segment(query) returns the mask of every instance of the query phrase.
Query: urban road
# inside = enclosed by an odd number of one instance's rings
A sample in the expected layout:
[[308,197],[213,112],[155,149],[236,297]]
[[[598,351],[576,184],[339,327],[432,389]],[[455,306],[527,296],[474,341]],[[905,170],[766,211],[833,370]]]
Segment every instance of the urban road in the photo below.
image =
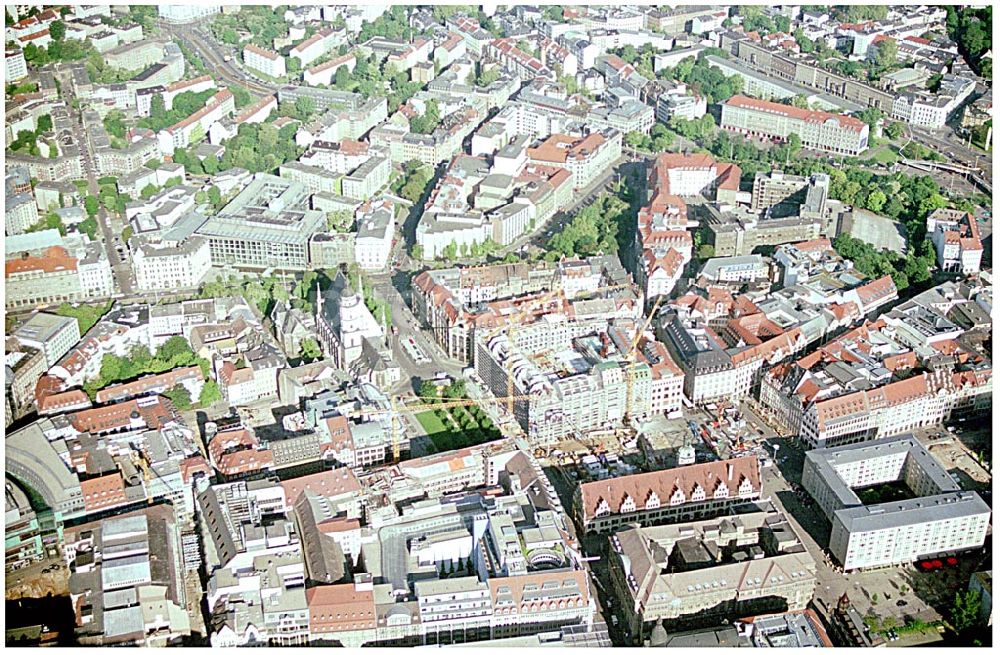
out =
[[[134,285],[133,274],[128,261],[120,255],[116,246],[124,246],[119,234],[115,232],[112,224],[113,218],[102,205],[97,212],[96,220],[101,232],[108,259],[112,268],[115,287],[121,295],[129,295],[133,293]],[[81,152],[81,157],[86,175],[86,180],[89,194],[99,198],[98,174],[95,151],[83,122],[81,112],[73,108],[75,97],[75,87],[68,78],[61,81],[62,89],[70,89],[71,99],[69,105],[71,114],[74,118],[74,138]]]
[[226,54],[213,37],[192,24],[186,24],[178,25],[160,22],[160,26],[166,33],[179,40],[184,42],[185,46],[200,58],[216,77],[227,82],[244,86],[254,93],[261,94],[272,94],[279,87],[249,76],[237,66],[233,57],[229,62],[225,61]]

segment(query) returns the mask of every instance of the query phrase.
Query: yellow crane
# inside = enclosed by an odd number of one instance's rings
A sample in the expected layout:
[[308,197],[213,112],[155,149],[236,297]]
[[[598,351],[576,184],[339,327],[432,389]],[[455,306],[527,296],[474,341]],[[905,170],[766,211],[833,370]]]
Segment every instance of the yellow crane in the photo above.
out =
[[145,491],[147,495],[148,504],[152,505],[154,501],[153,497],[148,488],[152,478],[149,463],[144,452],[140,450],[133,450],[131,453],[131,459],[134,465],[142,471],[144,482]]
[[[509,348],[513,348],[513,333],[521,324],[525,317],[539,305],[547,302],[554,297],[562,293],[562,289],[558,288],[541,295],[525,304],[520,311],[507,317],[503,324],[488,332],[484,341],[491,339],[502,331],[506,331]],[[507,399],[514,398],[514,384],[512,366],[512,358],[508,356],[507,361]],[[598,288],[589,293],[594,294],[626,288],[632,288],[633,284],[618,284]],[[507,412],[513,417],[513,400],[508,400]]]
[[645,320],[641,328],[636,331],[630,350],[626,355],[625,359],[627,367],[626,372],[626,403],[624,417],[624,422],[626,427],[631,416],[634,390],[634,370],[637,357],[639,341],[653,319],[656,315],[664,297],[665,296],[659,295],[651,311]]

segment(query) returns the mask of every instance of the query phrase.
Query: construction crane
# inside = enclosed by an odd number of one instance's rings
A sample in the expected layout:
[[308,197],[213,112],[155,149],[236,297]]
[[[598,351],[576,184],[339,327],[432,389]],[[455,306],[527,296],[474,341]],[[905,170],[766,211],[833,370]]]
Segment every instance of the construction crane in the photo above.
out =
[[[513,349],[513,334],[516,328],[520,326],[525,317],[539,305],[547,302],[554,297],[562,293],[563,289],[557,288],[542,295],[524,304],[523,308],[517,313],[507,317],[503,324],[488,332],[484,341],[491,339],[502,331],[506,331],[509,351]],[[507,360],[507,399],[514,398],[513,361],[509,354]],[[589,293],[598,293],[626,288],[632,288],[633,284],[618,284],[598,288]],[[513,417],[513,400],[508,400],[507,412]]]
[[153,497],[148,488],[152,478],[149,463],[144,452],[140,450],[131,450],[131,460],[136,467],[142,471],[145,491],[146,492],[148,504],[152,505],[154,501]]
[[632,411],[634,388],[634,370],[637,357],[639,343],[644,333],[657,313],[664,297],[665,296],[659,295],[651,311],[642,326],[636,332],[629,351],[626,355],[625,360],[627,364],[626,375],[626,403],[623,421],[628,426]]

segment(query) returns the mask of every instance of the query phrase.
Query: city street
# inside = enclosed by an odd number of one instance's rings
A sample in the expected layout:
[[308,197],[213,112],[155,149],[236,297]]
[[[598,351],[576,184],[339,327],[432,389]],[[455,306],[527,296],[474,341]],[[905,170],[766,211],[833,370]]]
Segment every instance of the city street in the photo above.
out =
[[[122,243],[120,237],[121,230],[115,232],[112,225],[112,218],[102,205],[97,214],[96,219],[112,271],[117,292],[126,296],[133,293],[134,285],[133,273],[129,262],[119,256],[116,245],[123,245],[127,254],[127,244]],[[82,113],[72,108],[72,101],[66,104],[74,120],[74,135],[76,143],[80,149],[89,194],[99,198],[100,187],[98,183],[99,173],[97,169],[95,151],[82,122]],[[74,89],[70,83],[63,88]],[[75,100],[75,95],[71,94],[71,98]]]
[[235,58],[228,62],[224,61],[226,54],[214,38],[204,32],[194,24],[184,24],[180,25],[160,21],[158,24],[165,33],[184,42],[185,46],[199,56],[216,77],[230,84],[235,84],[247,87],[252,93],[260,95],[273,93],[278,86],[251,78],[239,68],[235,62]]

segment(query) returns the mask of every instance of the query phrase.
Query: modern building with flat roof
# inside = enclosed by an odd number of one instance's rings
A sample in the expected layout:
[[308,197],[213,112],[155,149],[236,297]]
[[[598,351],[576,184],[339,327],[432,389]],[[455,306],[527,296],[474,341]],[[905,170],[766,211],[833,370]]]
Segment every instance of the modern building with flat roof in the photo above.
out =
[[[977,493],[962,490],[936,458],[910,434],[887,439],[807,452],[801,482],[831,522],[830,549],[845,571],[890,566],[981,547],[989,525],[991,510]],[[864,503],[861,489],[883,492],[888,486],[907,498],[886,502]]]
[[309,209],[309,190],[300,182],[267,174],[257,174],[251,183],[215,216],[211,217],[197,229],[197,233],[208,238],[213,266],[229,266],[302,270],[308,268],[309,238],[326,228],[324,212]]

